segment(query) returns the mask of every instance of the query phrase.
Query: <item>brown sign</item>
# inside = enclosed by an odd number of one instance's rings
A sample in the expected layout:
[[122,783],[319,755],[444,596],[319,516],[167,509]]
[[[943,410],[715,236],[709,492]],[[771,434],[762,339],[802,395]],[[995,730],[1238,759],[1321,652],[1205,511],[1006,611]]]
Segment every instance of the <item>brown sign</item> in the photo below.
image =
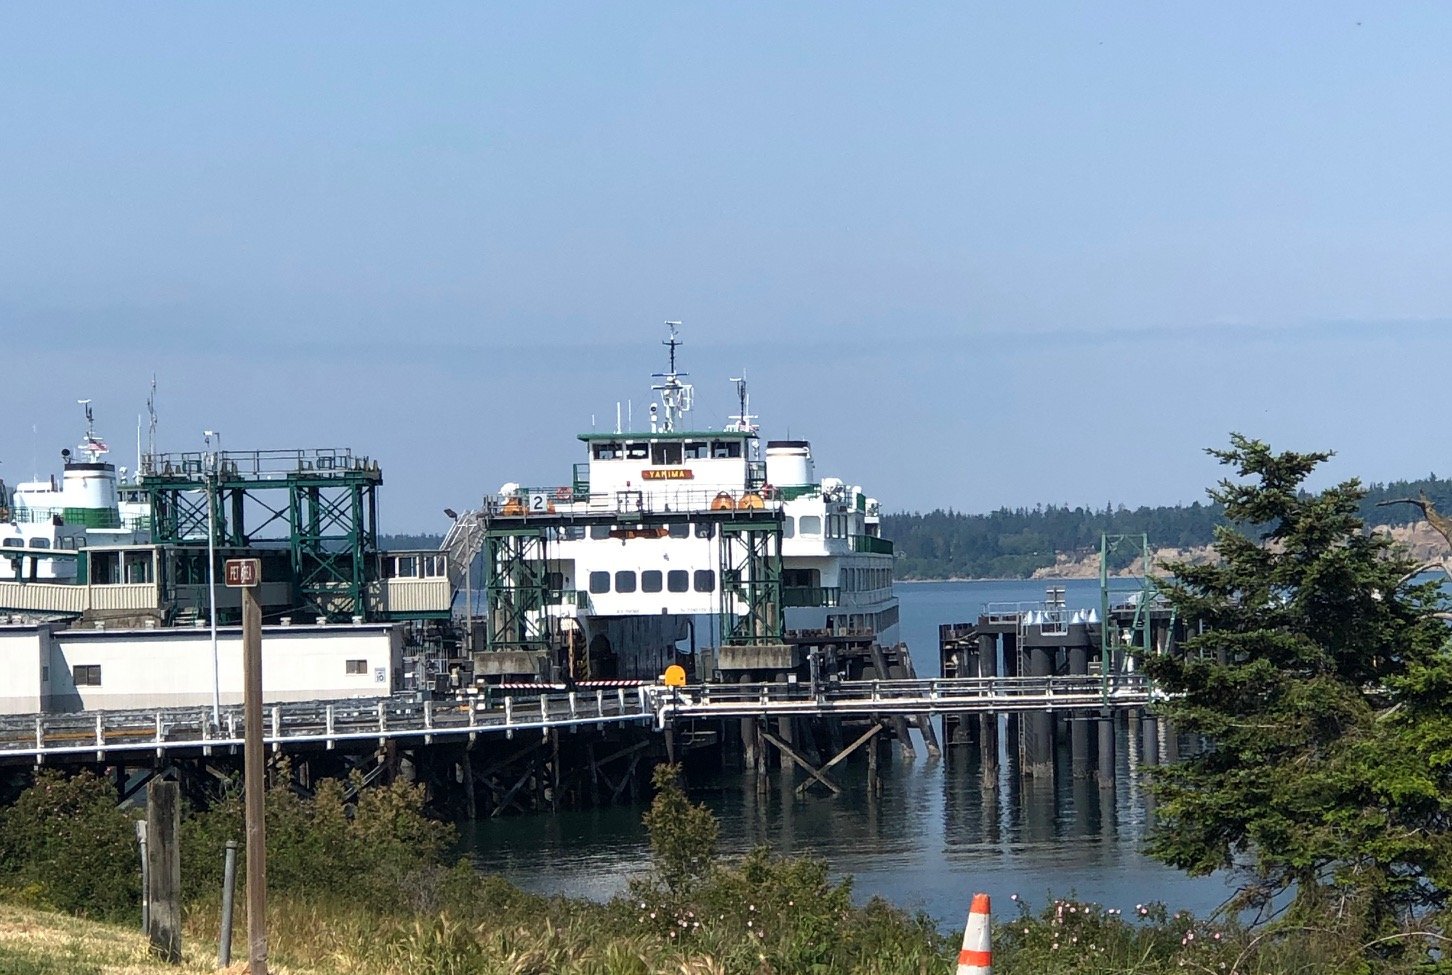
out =
[[254,587],[260,583],[260,559],[228,559],[225,563],[225,583],[226,587],[245,588]]
[[666,469],[649,469],[641,471],[641,475],[644,480],[690,480],[694,478],[693,470],[685,468],[668,468]]

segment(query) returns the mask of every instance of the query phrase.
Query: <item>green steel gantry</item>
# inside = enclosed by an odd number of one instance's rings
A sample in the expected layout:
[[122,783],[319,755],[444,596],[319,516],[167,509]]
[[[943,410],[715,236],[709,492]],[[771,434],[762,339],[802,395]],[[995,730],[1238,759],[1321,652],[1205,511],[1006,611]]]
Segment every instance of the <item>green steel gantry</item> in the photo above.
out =
[[[369,616],[368,590],[378,583],[377,494],[383,476],[377,463],[346,450],[310,450],[154,454],[145,456],[139,481],[152,509],[152,543],[196,549],[198,542],[206,543],[209,527],[216,548],[286,549],[289,557],[292,604],[301,615],[332,621]],[[192,583],[205,577],[205,552],[198,553],[202,565],[185,570]]]
[[780,643],[783,634],[781,545],[783,520],[780,510],[746,509],[680,512],[658,511],[626,505],[614,512],[551,512],[541,515],[529,513],[524,503],[489,506],[483,513],[487,616],[484,645],[487,651],[553,651],[561,638],[556,617],[548,607],[565,605],[570,599],[585,600],[587,595],[561,590],[558,575],[549,570],[549,539],[559,531],[605,525],[624,530],[660,529],[682,521],[710,523],[719,542],[719,614],[723,643],[737,645]]
[[[1111,667],[1126,653],[1167,652],[1175,636],[1177,619],[1173,611],[1162,605],[1157,581],[1152,574],[1152,556],[1147,534],[1105,534],[1101,536],[1100,573],[1101,669],[1106,688]],[[1128,554],[1130,565],[1137,561],[1140,567],[1138,577],[1115,577],[1110,574],[1110,559]],[[1159,617],[1161,640],[1156,642],[1156,621]]]
[[548,563],[548,540],[551,529],[541,524],[491,520],[485,523],[485,582],[487,605],[485,632],[485,651],[550,651],[557,635],[554,631],[555,618],[548,613],[547,607],[560,602],[561,590],[552,586]]
[[723,645],[776,644],[783,640],[782,585],[782,519],[778,517],[773,519],[734,520],[722,522],[720,526],[720,628]]

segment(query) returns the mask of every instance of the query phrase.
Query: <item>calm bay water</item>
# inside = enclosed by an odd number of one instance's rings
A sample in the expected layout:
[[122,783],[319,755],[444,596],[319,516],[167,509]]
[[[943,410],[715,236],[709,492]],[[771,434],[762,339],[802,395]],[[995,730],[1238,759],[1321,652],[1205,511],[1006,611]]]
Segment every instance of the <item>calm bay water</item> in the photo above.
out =
[[[1128,770],[1128,743],[1121,738],[1118,749],[1121,772],[1112,793],[1063,769],[1053,783],[1021,780],[1007,763],[996,782],[985,786],[972,763],[931,760],[902,761],[896,754],[883,776],[883,795],[869,800],[862,768],[848,768],[838,777],[847,793],[834,799],[816,793],[797,799],[789,786],[758,798],[752,778],[735,773],[689,784],[693,798],[709,805],[720,820],[722,852],[740,854],[762,843],[781,853],[807,853],[825,858],[837,875],[852,875],[859,896],[879,894],[904,907],[924,909],[946,926],[961,924],[971,891],[984,889],[1005,905],[1014,892],[1038,905],[1050,894],[1072,894],[1125,910],[1153,899],[1203,914],[1220,904],[1230,892],[1223,878],[1188,878],[1145,857],[1140,850],[1149,815],[1138,779]],[[648,841],[640,820],[643,808],[613,808],[485,820],[463,838],[475,862],[531,891],[605,899],[623,889],[628,879],[649,869]],[[975,581],[901,585],[902,631],[920,676],[937,675],[938,624],[974,620],[987,602],[1041,601],[1045,582]],[[1098,580],[1062,581],[1070,608],[1098,608]]]

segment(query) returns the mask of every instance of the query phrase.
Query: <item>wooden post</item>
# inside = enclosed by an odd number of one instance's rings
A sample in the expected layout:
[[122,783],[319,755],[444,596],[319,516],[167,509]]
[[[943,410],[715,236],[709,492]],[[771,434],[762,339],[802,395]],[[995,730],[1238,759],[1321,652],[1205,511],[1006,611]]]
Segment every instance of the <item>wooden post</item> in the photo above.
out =
[[477,802],[471,752],[466,744],[463,754],[461,764],[461,771],[466,799],[466,813],[468,821],[473,822],[477,819]]
[[881,793],[881,784],[879,774],[879,756],[880,752],[878,740],[875,736],[867,741],[868,755],[868,787],[870,796],[875,796]]
[[261,609],[254,586],[243,586],[244,707],[245,725],[244,757],[249,975],[267,975],[266,865],[264,787],[264,743],[262,710]]
[[182,956],[181,936],[179,823],[180,819],[180,790],[178,782],[154,780],[148,784],[147,803],[147,834],[149,922],[148,935],[151,951],[167,963],[180,964]]

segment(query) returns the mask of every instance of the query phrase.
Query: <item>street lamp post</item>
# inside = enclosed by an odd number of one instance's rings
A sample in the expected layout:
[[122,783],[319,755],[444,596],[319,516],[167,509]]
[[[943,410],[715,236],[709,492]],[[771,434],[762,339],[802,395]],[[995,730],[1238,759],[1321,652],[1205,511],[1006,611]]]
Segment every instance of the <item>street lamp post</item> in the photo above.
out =
[[217,486],[220,432],[207,429],[204,433],[204,442],[207,447],[207,470],[204,475],[206,484],[208,558],[207,573],[209,596],[210,637],[212,658],[213,694],[213,722],[220,727],[219,657],[218,650],[215,563],[215,499]]

